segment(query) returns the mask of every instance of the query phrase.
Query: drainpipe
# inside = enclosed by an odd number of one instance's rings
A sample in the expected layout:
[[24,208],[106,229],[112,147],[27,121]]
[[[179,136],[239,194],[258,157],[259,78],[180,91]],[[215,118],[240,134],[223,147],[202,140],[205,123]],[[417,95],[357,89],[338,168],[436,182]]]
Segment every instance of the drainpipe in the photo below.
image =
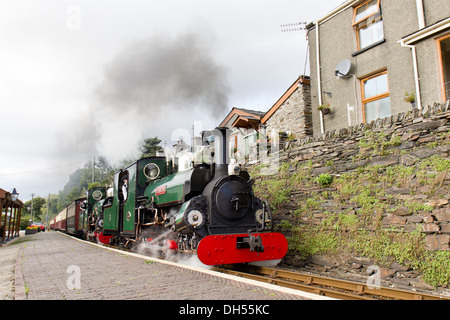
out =
[[[320,61],[320,50],[319,27],[319,23],[318,19],[315,23],[316,29],[316,56],[317,74],[318,92],[319,106],[322,105],[322,95],[321,82]],[[324,130],[323,115],[322,110],[319,111],[320,120],[321,134],[324,134]]]
[[[319,105],[322,105],[322,90],[321,85],[320,64],[320,57],[319,55],[320,51],[319,46],[320,48],[319,33],[319,24],[325,22],[349,8],[353,7],[357,0],[347,0],[336,8],[324,16],[320,18],[314,22],[316,30],[316,53],[317,69],[318,91]],[[324,127],[323,116],[322,111],[319,112],[320,118],[321,133],[324,134]]]
[[418,17],[419,29],[421,29],[425,28],[425,16],[424,11],[423,0],[416,0],[416,4]]
[[410,48],[412,53],[413,64],[414,70],[415,90],[416,105],[420,112],[421,108],[422,110],[421,97],[420,86],[418,68],[417,59],[416,46],[407,44],[403,41],[401,41],[401,46],[404,47]]

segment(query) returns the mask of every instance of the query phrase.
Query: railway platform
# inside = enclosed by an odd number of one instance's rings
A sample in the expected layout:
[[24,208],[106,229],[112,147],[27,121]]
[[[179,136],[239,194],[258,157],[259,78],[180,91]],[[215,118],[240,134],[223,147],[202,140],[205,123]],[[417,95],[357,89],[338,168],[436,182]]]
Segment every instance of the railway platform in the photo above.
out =
[[15,268],[15,300],[175,300],[246,300],[312,300],[325,298],[317,295],[257,282],[214,272],[201,268],[178,264],[122,251],[87,242],[53,231],[26,236],[21,240]]

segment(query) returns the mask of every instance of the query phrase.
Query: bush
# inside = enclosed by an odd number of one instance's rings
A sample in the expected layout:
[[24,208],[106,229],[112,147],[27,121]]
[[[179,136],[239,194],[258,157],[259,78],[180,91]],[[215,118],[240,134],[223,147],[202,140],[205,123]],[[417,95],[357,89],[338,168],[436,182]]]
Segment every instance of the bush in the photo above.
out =
[[39,230],[40,229],[36,226],[30,226],[28,227],[27,227],[25,231],[25,235],[34,234],[38,232]]
[[442,285],[448,285],[450,281],[450,263],[449,265],[450,257],[450,252],[446,251],[439,251],[437,252],[428,253],[428,255],[421,264],[420,268],[424,275],[424,280],[428,283],[436,287]]
[[322,187],[327,187],[331,185],[333,181],[333,176],[329,175],[331,174],[325,173],[327,174],[322,174],[317,177],[316,180]]

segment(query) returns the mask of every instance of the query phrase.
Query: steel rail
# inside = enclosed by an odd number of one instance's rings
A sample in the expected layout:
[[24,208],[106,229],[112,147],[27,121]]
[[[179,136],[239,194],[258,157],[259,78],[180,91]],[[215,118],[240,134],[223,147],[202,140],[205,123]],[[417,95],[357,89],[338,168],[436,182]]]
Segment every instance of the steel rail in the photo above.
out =
[[349,300],[393,299],[398,300],[450,300],[449,298],[420,292],[416,292],[379,286],[370,286],[366,284],[338,279],[284,270],[258,266],[242,265],[237,266],[233,266],[232,269],[216,268],[216,271],[230,273],[244,277],[248,277],[275,284],[314,293],[331,297]]
[[249,279],[255,280],[293,289],[306,292],[333,298],[348,300],[372,300],[371,298],[350,293],[346,292],[338,291],[335,289],[323,287],[320,287],[305,283],[298,283],[291,280],[284,280],[271,278],[263,275],[257,275],[250,273],[224,268],[214,268],[211,270],[224,273]]

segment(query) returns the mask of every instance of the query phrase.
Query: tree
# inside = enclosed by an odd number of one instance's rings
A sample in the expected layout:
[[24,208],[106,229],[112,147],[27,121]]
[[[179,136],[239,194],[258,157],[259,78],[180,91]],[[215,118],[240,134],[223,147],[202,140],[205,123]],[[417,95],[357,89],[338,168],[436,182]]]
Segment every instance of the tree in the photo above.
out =
[[139,149],[142,152],[141,157],[143,157],[156,156],[157,151],[163,151],[163,148],[158,144],[162,141],[157,137],[152,137],[154,138],[147,138],[143,140]]
[[[39,222],[43,220],[41,216],[45,216],[45,214],[43,215],[42,209],[43,207],[46,203],[46,199],[39,197],[35,197],[33,200],[33,206],[32,210],[33,214],[33,219],[35,222]],[[24,207],[22,208],[21,217],[21,222],[20,224],[23,229],[27,227],[31,222],[30,223],[31,217],[31,208],[32,200],[29,200],[24,203]]]
[[104,156],[100,156],[95,159],[95,169],[93,160],[86,163],[83,168],[79,168],[70,175],[69,180],[66,184],[63,189],[59,191],[57,209],[58,212],[76,199],[84,197],[88,189],[90,184],[92,184],[92,177],[94,173],[94,184],[101,186],[110,186],[113,182],[114,172],[117,170],[112,167]]
[[[48,209],[48,221],[52,220],[59,212],[57,209],[58,195],[56,194],[52,194],[48,197],[46,198],[47,202],[46,203],[41,210],[45,214],[42,216],[46,217],[47,211]],[[45,217],[43,220],[45,220],[46,221]]]
[[110,172],[115,170],[113,168],[109,163],[105,156],[99,156],[97,160],[96,161],[96,168],[99,168],[100,170],[100,180],[102,179],[104,175],[109,173]]

